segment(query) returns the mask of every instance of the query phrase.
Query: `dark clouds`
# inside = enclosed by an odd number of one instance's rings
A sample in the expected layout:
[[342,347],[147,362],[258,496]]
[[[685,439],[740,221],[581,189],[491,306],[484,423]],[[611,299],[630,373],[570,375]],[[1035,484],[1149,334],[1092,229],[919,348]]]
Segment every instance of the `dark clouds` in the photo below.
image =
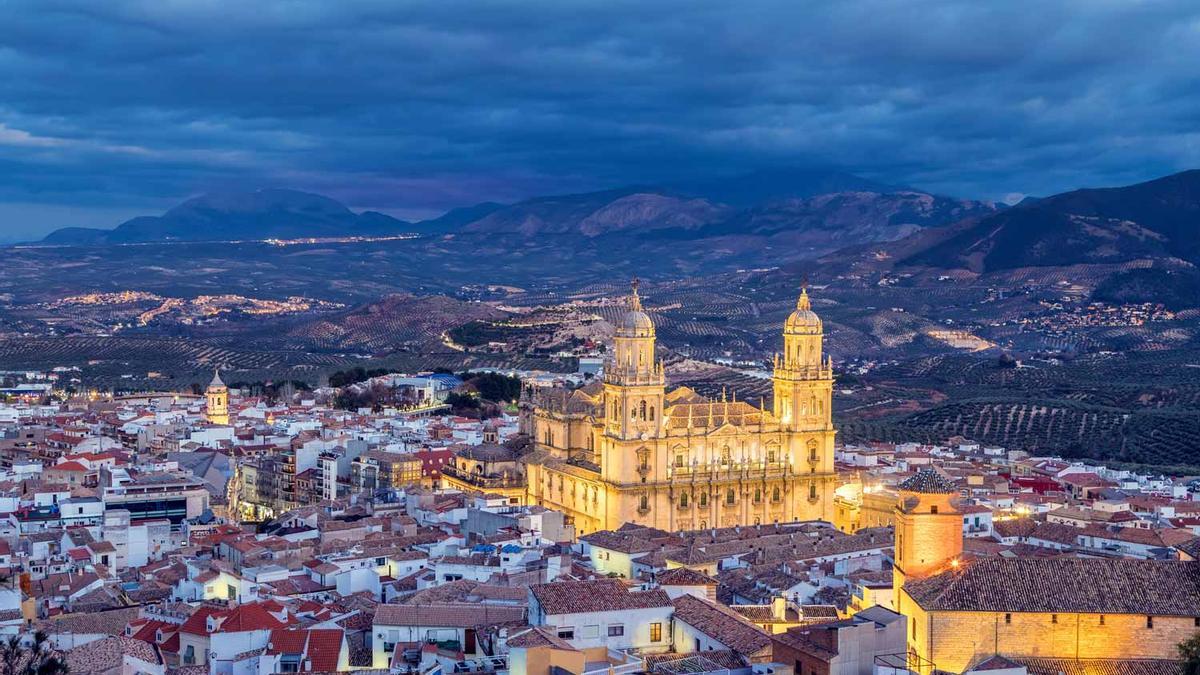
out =
[[0,233],[74,224],[102,225],[132,209],[157,209],[195,192],[232,187],[287,186],[324,192],[356,206],[415,216],[482,200],[510,200],[533,194],[728,173],[773,164],[835,164],[881,179],[962,195],[998,198],[1009,192],[1047,193],[1080,185],[1122,183],[1200,165],[1200,11],[1194,2],[1050,1],[711,2],[677,1],[534,2],[166,1],[16,0],[0,7]]

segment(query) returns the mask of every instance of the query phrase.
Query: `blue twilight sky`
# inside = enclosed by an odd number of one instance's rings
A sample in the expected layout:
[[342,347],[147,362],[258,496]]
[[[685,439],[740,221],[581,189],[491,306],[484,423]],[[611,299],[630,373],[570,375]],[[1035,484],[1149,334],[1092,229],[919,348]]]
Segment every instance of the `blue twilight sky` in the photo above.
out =
[[66,225],[111,226],[134,214],[155,213],[195,193],[228,188],[289,187],[324,193],[352,205],[417,218],[474,202],[730,173],[766,166],[838,165],[868,176],[956,195],[1000,199],[1090,185],[1121,184],[1200,165],[1200,3],[1145,0],[940,1],[660,0],[432,2],[347,0],[8,0],[0,3],[0,239],[21,238]]

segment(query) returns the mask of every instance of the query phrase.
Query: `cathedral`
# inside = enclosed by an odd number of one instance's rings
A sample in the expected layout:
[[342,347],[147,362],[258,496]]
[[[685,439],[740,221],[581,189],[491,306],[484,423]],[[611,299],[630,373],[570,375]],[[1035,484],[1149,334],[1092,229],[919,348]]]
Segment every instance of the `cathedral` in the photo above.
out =
[[662,362],[656,356],[655,325],[642,306],[635,281],[627,310],[620,319],[604,367],[603,378],[578,389],[552,388],[535,391],[522,402],[522,426],[537,448],[523,458],[526,500],[571,515],[578,535],[635,523],[671,531],[832,518],[833,489],[837,486],[834,464],[834,430],[831,417],[832,365],[822,352],[823,328],[804,289],[783,328],[783,353],[775,357],[772,406],[756,406],[732,396],[709,399],[684,386],[667,392]]

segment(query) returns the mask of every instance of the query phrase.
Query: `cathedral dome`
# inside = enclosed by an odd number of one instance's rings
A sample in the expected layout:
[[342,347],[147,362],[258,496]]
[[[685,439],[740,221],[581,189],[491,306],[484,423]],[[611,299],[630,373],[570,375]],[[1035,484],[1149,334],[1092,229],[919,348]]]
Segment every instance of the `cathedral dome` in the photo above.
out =
[[802,292],[797,304],[796,310],[792,312],[786,321],[784,329],[786,333],[797,334],[818,334],[822,332],[822,322],[815,312],[811,311],[811,304],[805,287]]
[[648,314],[643,310],[638,292],[638,285],[635,279],[633,285],[629,309],[620,319],[617,325],[617,335],[624,337],[649,337],[654,335],[655,330],[653,322]]

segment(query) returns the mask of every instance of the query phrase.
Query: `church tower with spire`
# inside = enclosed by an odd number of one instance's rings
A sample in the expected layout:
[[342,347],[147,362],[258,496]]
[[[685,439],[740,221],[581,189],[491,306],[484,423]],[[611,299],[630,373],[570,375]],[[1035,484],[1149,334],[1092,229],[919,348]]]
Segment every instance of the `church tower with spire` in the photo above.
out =
[[214,371],[214,377],[205,391],[206,407],[205,417],[208,422],[218,425],[229,425],[228,399],[229,395],[228,389],[219,376],[219,371]]

